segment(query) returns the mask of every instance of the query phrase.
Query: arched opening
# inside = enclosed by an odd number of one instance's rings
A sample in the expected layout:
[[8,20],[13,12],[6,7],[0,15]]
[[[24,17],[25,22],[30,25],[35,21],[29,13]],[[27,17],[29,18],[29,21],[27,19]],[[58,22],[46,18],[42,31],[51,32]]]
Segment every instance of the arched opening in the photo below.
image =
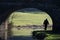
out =
[[[13,24],[9,26],[12,26],[12,30],[11,28],[12,32],[12,36],[16,36],[15,37],[19,36],[18,40],[19,39],[24,40],[22,39],[29,40],[28,38],[30,38],[30,40],[32,39],[31,36],[32,31],[35,31],[40,30],[38,31],[43,30],[45,29],[43,28],[45,28],[43,23],[45,22],[43,21],[47,19],[49,24],[47,27],[47,30],[52,30],[52,27],[53,23],[51,18],[48,14],[48,13],[45,12],[37,9],[35,8],[23,8],[25,9],[21,9],[16,11],[11,14],[8,20],[9,20],[9,23]],[[21,39],[21,37],[22,37],[22,38]],[[24,37],[24,38],[23,39],[23,37]],[[16,40],[16,39],[15,38],[15,40]]]

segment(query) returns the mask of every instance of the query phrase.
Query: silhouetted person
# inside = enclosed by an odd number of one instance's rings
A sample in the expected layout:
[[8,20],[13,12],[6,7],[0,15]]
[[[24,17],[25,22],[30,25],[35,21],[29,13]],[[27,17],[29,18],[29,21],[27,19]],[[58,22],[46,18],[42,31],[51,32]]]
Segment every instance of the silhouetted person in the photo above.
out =
[[49,23],[47,19],[43,21],[45,22],[43,23],[45,27],[44,29],[47,30],[47,26]]

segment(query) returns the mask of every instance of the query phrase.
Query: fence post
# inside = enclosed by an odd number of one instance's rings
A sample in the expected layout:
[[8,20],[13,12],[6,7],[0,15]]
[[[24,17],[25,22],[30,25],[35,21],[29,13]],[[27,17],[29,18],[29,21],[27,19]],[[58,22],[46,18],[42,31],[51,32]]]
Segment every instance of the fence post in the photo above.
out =
[[6,20],[5,23],[5,40],[7,40],[8,36],[7,32],[8,34],[8,20]]

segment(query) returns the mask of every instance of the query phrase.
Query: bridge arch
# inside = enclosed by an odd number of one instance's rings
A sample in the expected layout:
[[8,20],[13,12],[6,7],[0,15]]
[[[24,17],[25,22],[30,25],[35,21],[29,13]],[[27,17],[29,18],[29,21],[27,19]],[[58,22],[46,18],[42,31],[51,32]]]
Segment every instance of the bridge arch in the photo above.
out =
[[[53,5],[47,5],[45,6],[44,4],[36,5],[38,3],[34,4],[18,4],[20,5],[14,4],[9,4],[8,9],[7,6],[3,7],[0,8],[5,8],[1,11],[4,11],[1,17],[1,19],[0,23],[2,23],[2,21],[4,21],[9,17],[11,13],[17,10],[25,8],[34,8],[44,11],[48,13],[52,19],[53,23],[53,30],[54,32],[58,30],[58,32],[60,27],[59,26],[59,15],[58,17],[59,13],[56,12],[59,12],[59,8],[58,10],[57,6]],[[3,16],[3,14],[4,14],[4,15]],[[56,17],[56,15],[57,15],[57,16]],[[56,22],[57,22],[57,23],[56,24]]]
[[[25,9],[25,8],[34,8],[43,11],[43,12],[46,12],[50,17],[52,19],[52,22],[54,23],[52,14],[49,12],[51,10],[47,11],[47,9],[43,8],[42,10],[41,8],[37,8],[37,7],[23,7],[23,8],[17,7],[12,9],[12,10],[9,10],[10,15],[8,15],[8,19],[12,13],[15,12],[17,10]],[[52,25],[53,26],[53,25]],[[53,28],[53,27],[52,28]]]
[[[36,8],[21,8],[23,9],[19,9],[13,12],[27,12],[25,11],[32,12],[30,11],[37,12],[43,12],[48,15],[51,20],[51,24],[53,25],[53,21],[50,15],[46,12]],[[47,16],[46,17],[47,19]]]
[[[48,1],[44,2],[46,1],[42,2],[41,4],[39,0],[39,3],[35,1],[30,3],[29,1],[24,2],[26,1],[23,2],[19,1],[16,2],[12,1],[2,1],[0,4],[0,24],[6,20],[11,14],[13,12],[20,9],[27,8],[35,8],[39,9],[48,13],[52,19],[53,23],[53,32],[58,33],[60,33],[60,8],[58,4],[59,4],[59,2],[53,1],[48,0],[50,1]],[[27,2],[29,3],[26,3]],[[45,2],[45,5],[44,3]]]
[[[46,11],[42,11],[39,9],[39,10],[35,8],[24,8],[20,9],[16,9],[18,10],[12,12],[11,14],[12,14],[17,11],[18,12],[23,12],[24,14],[25,10],[29,11],[26,9],[31,9],[34,10],[32,9],[36,10],[34,12],[36,11],[39,12],[41,12],[39,11],[44,12]],[[48,13],[44,13],[47,14],[49,17]],[[28,11],[28,13],[29,13],[29,12]],[[38,13],[36,13],[36,14],[37,14]],[[10,15],[9,14],[9,16],[10,16]],[[41,18],[41,17],[40,16],[40,18]],[[22,23],[23,23],[23,22],[22,21]],[[15,25],[16,25],[16,24],[15,23]],[[32,23],[32,25],[33,25],[33,24]],[[20,26],[21,28],[21,25]],[[24,24],[24,26],[25,26],[25,25]],[[29,25],[28,24],[28,26],[29,26]]]

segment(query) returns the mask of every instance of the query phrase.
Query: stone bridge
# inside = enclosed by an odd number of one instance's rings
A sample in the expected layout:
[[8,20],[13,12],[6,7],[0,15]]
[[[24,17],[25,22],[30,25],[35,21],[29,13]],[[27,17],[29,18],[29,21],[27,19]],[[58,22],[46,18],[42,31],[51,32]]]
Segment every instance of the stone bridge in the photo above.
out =
[[52,19],[53,23],[53,32],[59,32],[60,30],[60,8],[59,3],[60,1],[59,0],[55,1],[57,0],[19,0],[21,1],[17,0],[7,0],[3,1],[5,0],[0,0],[0,24],[6,20],[10,15],[11,13],[17,10],[23,9],[26,8],[35,8],[43,11],[48,13]]

